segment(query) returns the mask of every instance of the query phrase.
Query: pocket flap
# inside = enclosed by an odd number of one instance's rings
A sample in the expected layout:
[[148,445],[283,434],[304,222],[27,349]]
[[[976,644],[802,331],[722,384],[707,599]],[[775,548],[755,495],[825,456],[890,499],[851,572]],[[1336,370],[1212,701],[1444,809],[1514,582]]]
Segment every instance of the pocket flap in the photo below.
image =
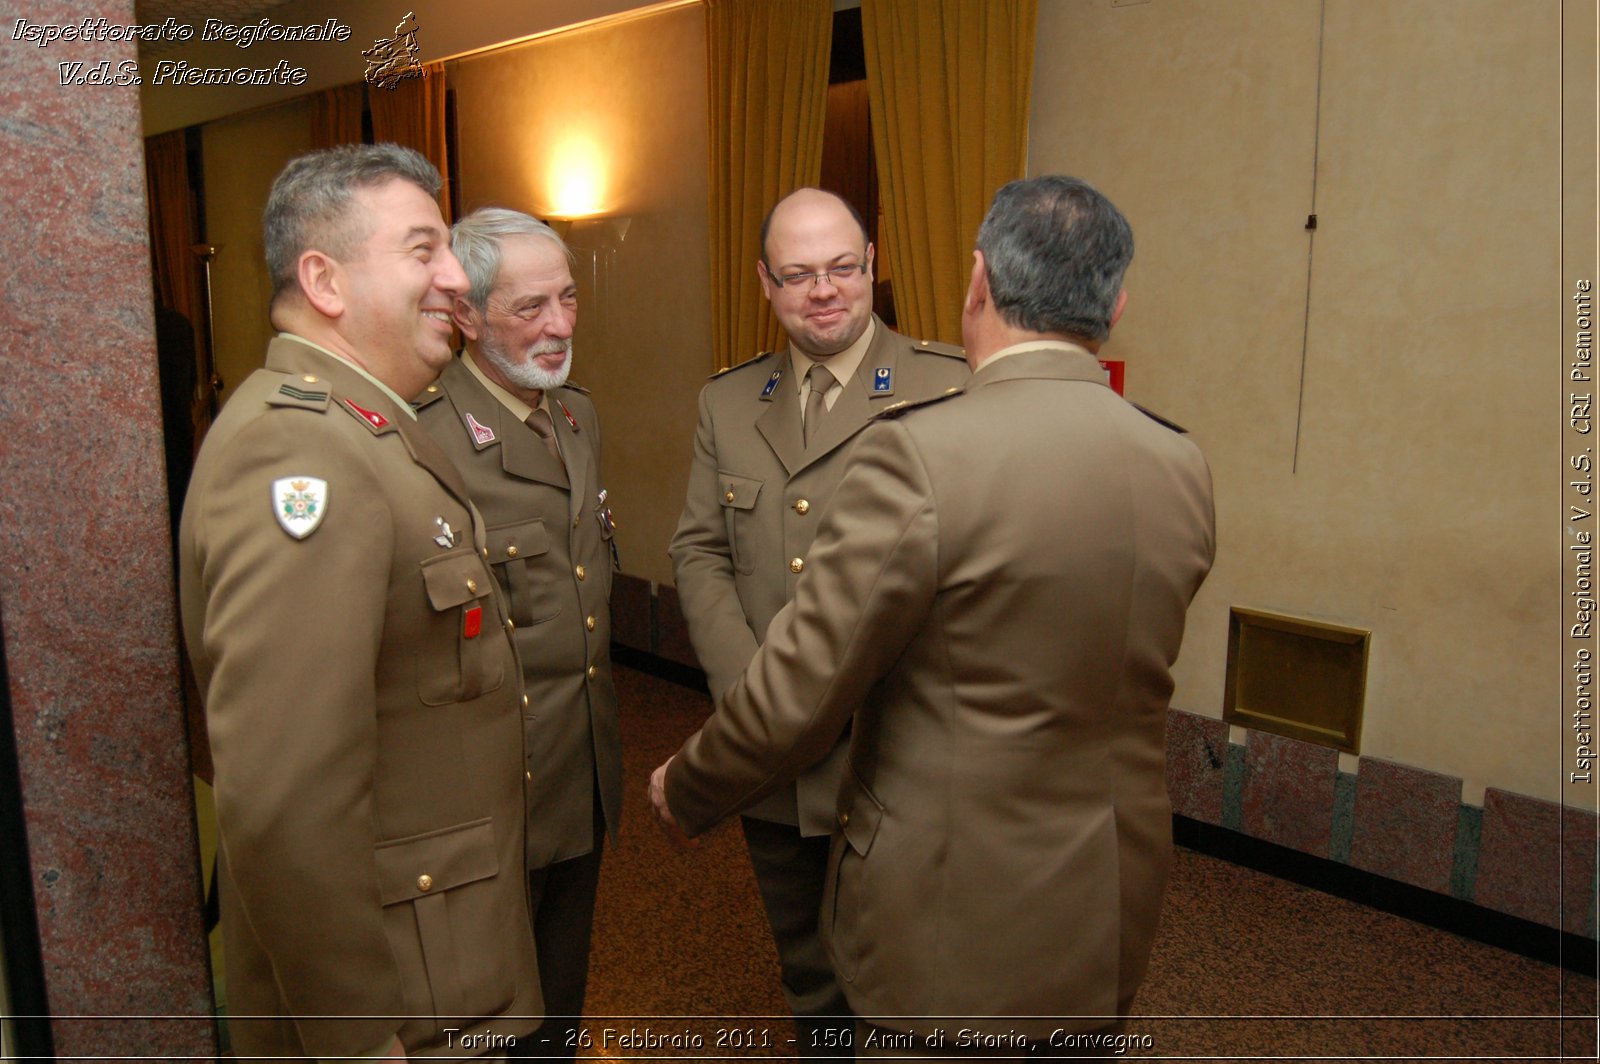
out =
[[749,510],[753,508],[763,484],[761,480],[720,471],[718,472],[719,497],[724,507],[739,510]]
[[859,779],[852,764],[847,760],[845,778],[839,797],[838,825],[842,835],[856,853],[864,857],[869,852],[884,813],[884,807]]
[[447,610],[490,594],[492,578],[479,554],[470,547],[424,560],[421,564],[428,596],[434,610]]
[[490,563],[502,563],[518,558],[541,555],[549,551],[550,541],[543,518],[489,528],[485,534]]
[[484,819],[402,839],[381,843],[375,850],[382,905],[388,905],[415,899],[496,875],[498,868],[492,818]]

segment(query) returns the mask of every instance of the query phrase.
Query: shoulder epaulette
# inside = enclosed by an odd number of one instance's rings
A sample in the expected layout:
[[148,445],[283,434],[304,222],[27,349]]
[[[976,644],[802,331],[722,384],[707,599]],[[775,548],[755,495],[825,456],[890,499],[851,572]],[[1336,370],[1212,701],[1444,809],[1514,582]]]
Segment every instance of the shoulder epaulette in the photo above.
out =
[[284,374],[279,388],[266,397],[267,406],[292,407],[321,411],[327,410],[330,399],[330,392],[326,383],[311,375]]
[[761,362],[773,355],[774,351],[764,351],[743,362],[718,370],[707,379],[714,380],[730,373]]
[[934,340],[923,339],[921,340],[909,341],[913,350],[919,353],[936,354],[965,360],[965,355],[963,347]]
[[1179,434],[1187,434],[1187,430],[1183,427],[1130,400],[1130,405],[1157,423]]
[[436,382],[427,387],[422,394],[412,401],[411,405],[414,409],[419,411],[443,398],[445,394],[443,387]]
[[913,410],[943,402],[964,392],[963,388],[951,387],[938,395],[917,400],[904,400],[893,403],[877,413],[871,420],[896,419]]
[[562,387],[570,390],[585,396],[590,396],[590,390],[569,380]]

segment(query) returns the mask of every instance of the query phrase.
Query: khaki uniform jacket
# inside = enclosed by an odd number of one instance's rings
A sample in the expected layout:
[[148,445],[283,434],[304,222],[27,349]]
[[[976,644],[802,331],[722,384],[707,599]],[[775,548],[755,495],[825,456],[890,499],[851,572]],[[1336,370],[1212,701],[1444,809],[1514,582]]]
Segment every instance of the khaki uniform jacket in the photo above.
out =
[[512,414],[457,358],[418,401],[420,420],[460,471],[486,523],[489,557],[509,605],[529,703],[526,720],[529,783],[528,860],[530,869],[590,853],[594,843],[593,805],[597,778],[606,822],[614,836],[621,807],[622,765],[617,706],[610,661],[611,530],[607,505],[600,498],[600,432],[592,403],[584,392],[568,386],[549,392],[552,418],[566,469],[552,457],[535,431]]
[[668,803],[685,830],[696,834],[782,783],[826,750],[856,711],[822,911],[822,933],[850,1003],[859,1015],[893,1028],[897,1017],[939,1015],[978,1030],[1032,1036],[1097,1027],[1105,1020],[987,1020],[980,1017],[1102,1017],[1126,1010],[1145,971],[1170,859],[1170,814],[1164,771],[1164,729],[1187,609],[1215,554],[1208,467],[1194,444],[1115,396],[1091,355],[1062,344],[1053,350],[1010,355],[979,368],[965,393],[876,424],[863,433],[791,605],[774,621],[748,673],[670,764]]
[[[184,632],[208,718],[214,762],[230,1028],[236,1055],[311,1055],[319,1058],[370,1051],[396,1031],[410,1054],[459,1053],[463,1034],[519,1035],[535,1027],[542,1007],[523,871],[524,794],[519,669],[464,483],[434,442],[388,396],[347,364],[282,336],[217,419],[199,455],[182,519],[180,576]],[[274,481],[326,481],[314,505],[323,509],[320,525],[294,539],[273,516],[286,503]],[[453,1052],[444,1045],[446,1027],[459,1028]]]
[[[692,642],[715,698],[736,681],[754,655],[773,618],[792,597],[821,518],[850,459],[856,435],[878,411],[902,401],[927,399],[963,385],[970,374],[959,347],[901,337],[875,318],[876,332],[854,378],[845,385],[809,447],[803,443],[802,414],[788,353],[762,356],[717,376],[702,389],[692,465],[685,507],[670,547],[677,590]],[[822,835],[831,831],[845,745],[841,740],[791,786],[746,812],[756,818],[799,825],[803,835]]]

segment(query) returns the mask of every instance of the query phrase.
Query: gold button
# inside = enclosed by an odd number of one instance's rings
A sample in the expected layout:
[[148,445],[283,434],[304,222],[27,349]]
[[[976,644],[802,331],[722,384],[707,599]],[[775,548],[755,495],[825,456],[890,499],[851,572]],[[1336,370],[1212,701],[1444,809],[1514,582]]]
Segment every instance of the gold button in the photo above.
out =
[[426,389],[428,393],[436,393],[439,391],[439,387],[435,384],[433,385],[429,385],[427,389]]
[[724,498],[725,502],[730,503],[734,502],[735,498],[735,494],[731,489],[725,493]]
[[530,782],[531,782],[533,778],[531,772],[532,771],[525,771],[525,779]]
[[581,517],[575,517],[573,521],[573,527],[578,528],[581,522]]
[[790,563],[790,568],[792,572],[797,574],[802,572],[804,567],[804,561],[800,558],[795,558]]
[[810,507],[809,501],[805,499],[800,499],[795,503],[793,508],[798,514],[803,515],[808,514]]
[[838,816],[838,822],[841,828],[847,827],[849,822],[849,812],[841,812]]
[[489,552],[487,548],[483,548],[481,553],[484,559],[488,560],[489,556]]
[[920,346],[928,347],[931,341],[925,340],[920,341]]
[[587,675],[588,679],[593,680],[598,677],[598,670],[597,666],[592,665],[587,668]]
[[477,593],[477,585],[475,579],[469,578],[466,583],[467,589],[470,593]]
[[301,379],[306,383],[318,383],[318,378],[313,375],[306,375]]
[[516,627],[513,621],[508,618],[506,622],[507,629],[514,632]]
[[529,697],[525,694],[521,696],[521,707],[524,709],[528,708],[529,704]]
[[595,630],[597,622],[595,617],[591,615],[586,618],[585,623],[586,630],[591,632]]
[[514,545],[507,546],[507,556],[515,558],[518,554],[518,548]]
[[427,892],[431,890],[433,883],[432,877],[427,874],[423,874],[418,877],[417,884],[419,890],[423,892]]
[[575,573],[576,577],[579,581],[583,581],[586,577],[586,568],[581,563],[575,567]]

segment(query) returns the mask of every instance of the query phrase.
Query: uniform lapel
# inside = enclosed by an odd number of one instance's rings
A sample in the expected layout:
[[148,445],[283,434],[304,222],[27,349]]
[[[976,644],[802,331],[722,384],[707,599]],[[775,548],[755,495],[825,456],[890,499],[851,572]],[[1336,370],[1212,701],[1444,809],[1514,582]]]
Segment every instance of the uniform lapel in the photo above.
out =
[[589,487],[586,482],[586,471],[589,467],[589,439],[569,418],[568,410],[562,403],[558,392],[551,392],[549,396],[553,421],[559,446],[565,462],[565,471],[569,489],[569,517],[575,522],[580,518]]
[[[455,408],[458,431],[465,433],[470,444],[480,452],[498,443],[502,468],[510,475],[566,489],[569,485],[565,472],[532,429],[517,418],[483,386],[474,374],[457,358],[444,372],[449,400]],[[492,436],[480,438],[475,435],[474,425],[492,430]]]
[[[804,464],[805,456],[801,413],[798,397],[791,374],[790,356],[786,351],[782,356],[778,367],[782,375],[770,397],[762,402],[767,407],[756,419],[755,426],[791,477]],[[768,381],[763,377],[758,387],[765,388]]]

